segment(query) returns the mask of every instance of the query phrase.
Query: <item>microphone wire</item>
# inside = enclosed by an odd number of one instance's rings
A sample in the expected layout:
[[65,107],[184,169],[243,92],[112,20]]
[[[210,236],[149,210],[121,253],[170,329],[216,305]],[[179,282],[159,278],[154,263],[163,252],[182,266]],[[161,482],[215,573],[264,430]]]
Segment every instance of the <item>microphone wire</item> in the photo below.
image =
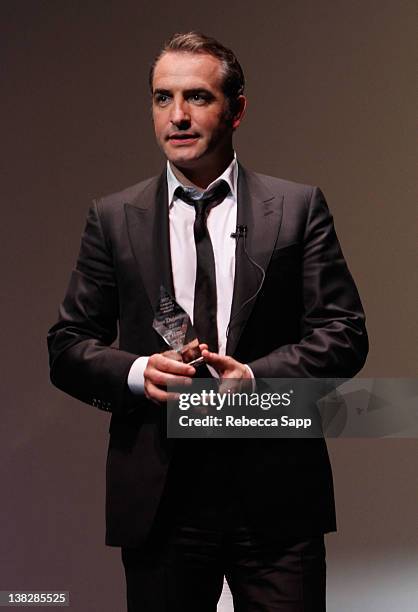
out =
[[243,303],[239,309],[230,320],[227,327],[226,332],[226,337],[228,337],[230,330],[230,326],[233,321],[251,301],[255,300],[260,292],[264,283],[265,277],[265,272],[263,268],[250,256],[247,250],[246,241],[247,233],[248,229],[246,225],[242,226],[241,225],[236,227],[236,232],[230,235],[234,237],[238,242],[240,238],[243,238],[243,244],[244,252],[248,260],[257,270],[261,272],[261,280],[257,289],[255,293],[246,300]]

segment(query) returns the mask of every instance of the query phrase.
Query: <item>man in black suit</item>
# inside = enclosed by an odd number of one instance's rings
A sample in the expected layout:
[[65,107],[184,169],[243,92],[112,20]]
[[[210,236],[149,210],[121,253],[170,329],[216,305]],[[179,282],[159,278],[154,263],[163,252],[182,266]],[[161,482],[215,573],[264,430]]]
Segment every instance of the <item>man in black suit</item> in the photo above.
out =
[[[322,534],[336,529],[332,477],[325,443],[323,439],[233,440],[171,440],[165,434],[166,385],[174,381],[187,386],[197,370],[170,352],[152,326],[162,284],[194,320],[206,363],[223,381],[268,378],[353,377],[362,366],[368,351],[361,302],[341,251],[324,197],[319,189],[249,172],[237,162],[232,145],[233,132],[240,126],[246,103],[242,70],[234,54],[212,38],[196,33],[174,35],[153,63],[150,79],[156,138],[169,162],[161,175],[94,202],[89,212],[79,256],[57,321],[48,336],[52,383],[76,398],[112,413],[107,468],[107,544],[122,547],[130,612],[171,610],[214,612],[222,589],[223,575],[228,579],[237,611],[325,611],[325,552]],[[118,346],[112,346],[119,332]]]

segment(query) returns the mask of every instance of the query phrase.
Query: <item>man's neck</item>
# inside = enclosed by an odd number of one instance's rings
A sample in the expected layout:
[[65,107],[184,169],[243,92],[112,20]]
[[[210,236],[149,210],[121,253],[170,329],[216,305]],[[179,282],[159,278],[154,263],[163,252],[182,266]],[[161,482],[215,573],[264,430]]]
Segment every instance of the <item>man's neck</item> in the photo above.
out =
[[210,166],[212,167],[204,169],[184,168],[180,168],[172,163],[170,161],[170,166],[173,173],[179,182],[186,186],[190,186],[198,188],[199,190],[203,190],[223,173],[230,164],[234,156],[233,150],[230,156],[215,166]]

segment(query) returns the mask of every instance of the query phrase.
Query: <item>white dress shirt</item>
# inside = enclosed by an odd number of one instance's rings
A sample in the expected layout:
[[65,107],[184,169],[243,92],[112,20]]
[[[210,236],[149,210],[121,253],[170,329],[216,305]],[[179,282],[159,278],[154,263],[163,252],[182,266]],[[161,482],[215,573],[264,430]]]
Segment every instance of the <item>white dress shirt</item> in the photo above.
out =
[[[227,337],[226,333],[230,317],[232,302],[235,271],[235,256],[236,240],[230,236],[236,230],[237,216],[237,191],[238,165],[235,154],[234,159],[222,174],[207,187],[206,192],[223,179],[229,184],[230,191],[222,203],[211,209],[207,221],[207,226],[213,248],[215,263],[217,294],[217,321],[219,345],[218,353],[225,356]],[[176,300],[187,313],[193,323],[194,292],[196,275],[196,252],[193,228],[195,219],[195,208],[178,198],[174,193],[178,186],[187,187],[178,181],[172,170],[169,162],[167,162],[167,174],[170,244],[173,281]],[[133,364],[128,375],[127,383],[132,393],[144,393],[144,372],[149,356],[141,356]]]

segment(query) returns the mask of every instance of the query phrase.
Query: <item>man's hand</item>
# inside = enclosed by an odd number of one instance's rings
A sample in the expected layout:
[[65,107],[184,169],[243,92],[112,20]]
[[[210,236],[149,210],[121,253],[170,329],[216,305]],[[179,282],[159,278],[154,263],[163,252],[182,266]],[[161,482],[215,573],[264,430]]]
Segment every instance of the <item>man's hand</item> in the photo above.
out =
[[144,389],[146,397],[156,403],[161,403],[175,398],[175,394],[169,393],[160,387],[165,387],[169,384],[187,385],[191,384],[195,371],[194,367],[182,362],[180,355],[175,351],[171,350],[163,353],[157,353],[150,356],[144,371]]
[[244,391],[252,390],[253,379],[247,366],[241,363],[229,356],[223,356],[209,351],[201,344],[202,355],[206,363],[216,369],[219,374],[221,381],[219,389],[220,393]]

